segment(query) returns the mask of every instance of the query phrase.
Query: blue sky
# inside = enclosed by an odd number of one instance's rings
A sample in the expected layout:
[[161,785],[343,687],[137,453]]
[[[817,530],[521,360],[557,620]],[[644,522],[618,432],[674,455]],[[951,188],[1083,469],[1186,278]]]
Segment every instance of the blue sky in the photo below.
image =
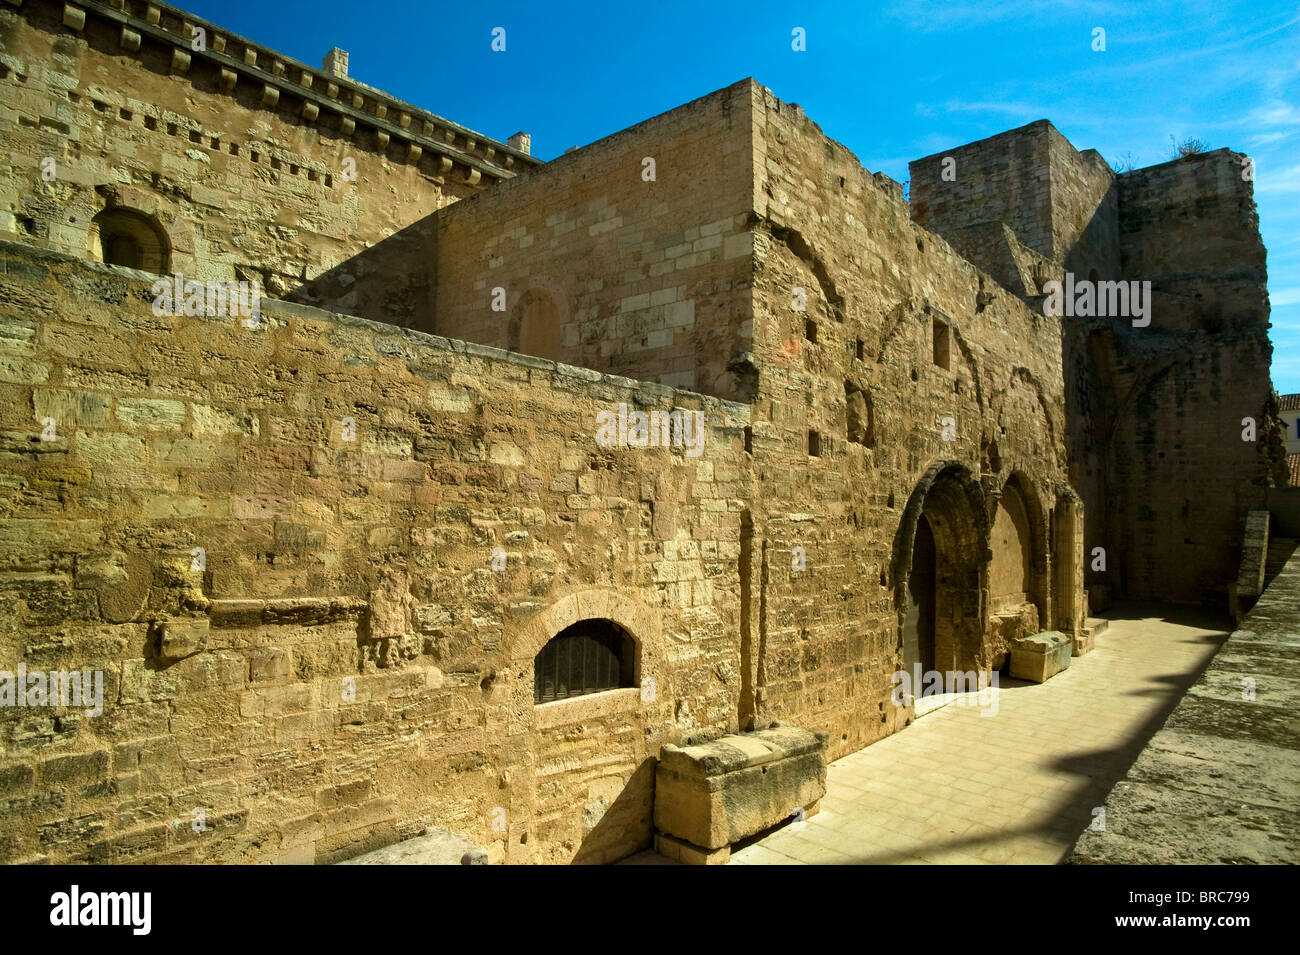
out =
[[[852,149],[867,168],[906,181],[908,160],[1047,117],[1080,149],[1095,148],[1114,166],[1127,157],[1140,167],[1170,159],[1171,143],[1191,137],[1251,154],[1256,166],[1256,196],[1268,259],[1274,347],[1272,378],[1280,393],[1300,392],[1300,2],[1033,2],[1029,0],[865,3],[715,2],[468,3],[335,0],[183,0],[180,5],[202,17],[313,65],[335,44],[349,50],[351,76],[499,140],[521,129],[531,133],[533,153],[547,160],[750,75],[785,101],[799,103],[827,134]],[[491,31],[506,28],[506,52],[491,52]],[[791,30],[806,30],[807,51],[791,51]],[[1106,51],[1091,49],[1096,26],[1105,29]]]

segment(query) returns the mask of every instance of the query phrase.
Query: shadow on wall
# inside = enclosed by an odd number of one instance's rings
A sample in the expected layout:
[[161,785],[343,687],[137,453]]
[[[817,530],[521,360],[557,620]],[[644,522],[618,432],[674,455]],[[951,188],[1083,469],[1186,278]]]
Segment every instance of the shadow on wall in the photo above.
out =
[[[612,862],[652,846],[652,823],[655,774],[657,760],[651,757],[642,761],[614,801],[604,808],[599,819],[583,838],[571,864],[599,864]],[[584,816],[601,810],[600,803],[594,802],[584,807]]]
[[430,214],[304,283],[285,297],[289,301],[430,333],[434,332],[436,214]]

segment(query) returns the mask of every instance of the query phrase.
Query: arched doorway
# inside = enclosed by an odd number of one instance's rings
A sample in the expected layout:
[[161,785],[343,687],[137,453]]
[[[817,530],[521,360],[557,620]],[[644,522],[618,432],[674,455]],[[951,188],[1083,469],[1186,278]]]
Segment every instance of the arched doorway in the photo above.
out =
[[918,521],[913,547],[911,571],[908,577],[908,599],[903,632],[904,645],[903,649],[904,665],[910,674],[919,664],[921,673],[935,670],[935,544],[928,520],[922,514]]
[[900,648],[905,668],[913,677],[914,694],[920,696],[922,687],[915,685],[915,675],[937,670],[944,686],[969,684],[956,674],[978,673],[987,669],[986,633],[988,610],[983,587],[989,557],[981,489],[964,465],[946,461],[930,468],[912,493],[895,541],[894,563],[900,630]]

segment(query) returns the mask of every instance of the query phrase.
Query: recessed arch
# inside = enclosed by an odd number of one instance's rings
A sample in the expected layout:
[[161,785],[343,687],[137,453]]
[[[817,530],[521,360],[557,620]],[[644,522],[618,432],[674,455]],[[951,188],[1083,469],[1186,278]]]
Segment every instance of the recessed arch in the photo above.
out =
[[989,593],[993,612],[1029,603],[1036,606],[1038,622],[1046,628],[1051,618],[1047,519],[1040,495],[1031,481],[1020,471],[1014,470],[1007,477],[992,504],[990,519],[990,548]]
[[90,255],[94,260],[157,274],[166,274],[170,266],[171,245],[166,232],[155,218],[130,208],[114,206],[103,210],[92,219],[88,238]]
[[542,288],[531,288],[522,295],[513,310],[507,332],[507,350],[556,361],[561,359],[561,313],[554,297]]
[[534,658],[534,703],[541,704],[616,689],[636,686],[637,658],[637,642],[626,629],[607,619],[588,618],[571,624],[547,642]]
[[[920,663],[943,672],[987,669],[985,638],[988,610],[983,594],[989,556],[987,520],[981,488],[965,464],[945,460],[930,467],[910,495],[894,542],[893,575],[899,627],[899,649],[905,666]],[[920,659],[927,640],[933,641],[932,659]],[[925,579],[922,586],[912,579],[914,569]]]

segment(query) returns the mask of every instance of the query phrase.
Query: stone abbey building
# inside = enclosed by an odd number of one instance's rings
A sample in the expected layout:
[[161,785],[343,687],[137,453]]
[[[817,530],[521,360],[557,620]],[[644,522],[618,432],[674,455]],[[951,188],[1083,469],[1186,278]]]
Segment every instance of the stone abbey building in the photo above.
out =
[[[990,672],[1004,666],[1012,639],[1050,629],[1089,649],[1088,610],[1117,598],[1226,604],[1238,575],[1246,512],[1260,507],[1282,459],[1270,383],[1265,263],[1245,157],[1224,149],[1118,175],[1093,151],[1079,152],[1046,120],[912,163],[910,190],[862,165],[796,107],[748,79],[544,164],[530,156],[526,135],[501,143],[350,79],[341,50],[315,69],[167,5],[139,0],[5,0],[0,22],[0,671],[103,674],[102,707],[0,700],[0,861],[335,862],[436,827],[461,834],[503,862],[610,862],[652,844],[657,762],[664,746],[779,723],[821,733],[833,759],[906,727],[916,713],[890,701],[898,669]],[[1050,286],[1069,281],[1151,283],[1150,321],[1044,308]],[[156,280],[258,284],[261,311],[196,307],[158,308]],[[598,416],[619,426],[599,441]]]

